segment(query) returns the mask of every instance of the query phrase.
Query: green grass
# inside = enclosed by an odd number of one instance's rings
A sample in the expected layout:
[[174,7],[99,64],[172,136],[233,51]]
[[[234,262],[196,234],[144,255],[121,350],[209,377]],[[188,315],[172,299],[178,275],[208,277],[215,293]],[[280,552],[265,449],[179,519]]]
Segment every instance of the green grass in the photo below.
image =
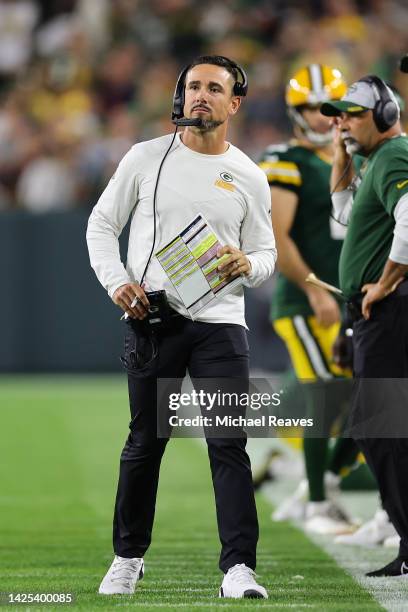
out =
[[[323,552],[291,526],[274,524],[269,520],[270,508],[262,498],[257,499],[261,532],[258,561],[259,581],[269,590],[269,601],[243,600],[218,600],[217,595],[222,575],[218,569],[218,545],[212,487],[205,448],[194,440],[175,439],[168,445],[162,470],[153,543],[146,557],[146,575],[132,598],[121,596],[106,598],[97,595],[98,585],[112,559],[111,542],[111,524],[119,454],[127,432],[128,412],[125,378],[94,377],[22,378],[0,378],[1,444],[0,481],[0,592],[74,592],[77,600],[71,609],[110,610],[131,606],[146,611],[186,609],[203,610],[225,607],[229,610],[268,608],[276,610],[380,610],[380,606]],[[55,610],[60,606],[5,606],[8,610]]]

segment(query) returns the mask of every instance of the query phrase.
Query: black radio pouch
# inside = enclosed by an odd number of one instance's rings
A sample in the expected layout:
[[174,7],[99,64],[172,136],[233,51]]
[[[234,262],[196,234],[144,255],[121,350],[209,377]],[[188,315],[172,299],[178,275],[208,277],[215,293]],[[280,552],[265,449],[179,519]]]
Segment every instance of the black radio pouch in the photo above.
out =
[[151,328],[157,328],[157,329],[168,326],[172,317],[174,316],[174,312],[171,308],[168,301],[166,293],[163,289],[156,291],[146,292],[146,295],[149,301],[150,306],[147,312],[148,314],[146,320]]

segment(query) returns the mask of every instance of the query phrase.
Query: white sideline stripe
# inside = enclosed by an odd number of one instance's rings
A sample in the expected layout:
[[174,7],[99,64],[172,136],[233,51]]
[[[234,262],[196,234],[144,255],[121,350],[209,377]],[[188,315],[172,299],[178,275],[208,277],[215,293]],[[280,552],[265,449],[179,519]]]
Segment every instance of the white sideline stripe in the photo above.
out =
[[[380,547],[369,549],[355,546],[337,545],[330,536],[322,536],[315,534],[305,533],[306,537],[322,549],[363,588],[388,612],[406,612],[408,608],[408,577],[396,578],[366,578],[365,572],[382,567],[393,559],[397,553],[396,549]],[[354,515],[363,514],[362,519],[367,520],[372,517],[377,508],[378,500],[376,492],[341,493],[340,502]],[[281,480],[265,485],[262,490],[264,498],[274,506],[278,505],[283,499],[293,492],[298,484],[298,480],[292,479]],[[248,448],[254,470],[263,460],[266,452],[270,451],[273,444],[279,444],[280,440],[267,440],[257,439],[253,441],[249,439]],[[291,448],[289,452],[294,455],[299,453]]]
[[315,340],[309,331],[303,317],[300,314],[293,317],[294,325],[307,350],[310,359],[317,375],[323,379],[326,380],[333,378],[333,376],[327,369],[322,359],[318,348],[317,348]]
[[[388,612],[405,612],[408,608],[408,577],[384,578],[366,578],[365,573],[370,570],[381,568],[397,556],[397,549],[379,547],[379,550],[356,547],[336,545],[331,538],[323,537],[316,534],[307,534],[309,538],[331,556],[341,568],[347,571],[360,586],[369,592],[380,605]],[[380,560],[376,559],[377,553]]]

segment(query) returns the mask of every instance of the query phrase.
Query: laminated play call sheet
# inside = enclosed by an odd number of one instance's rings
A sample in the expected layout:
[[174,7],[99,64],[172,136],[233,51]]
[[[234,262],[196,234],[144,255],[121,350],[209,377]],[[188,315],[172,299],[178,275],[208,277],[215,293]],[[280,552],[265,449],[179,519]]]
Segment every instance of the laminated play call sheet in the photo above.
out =
[[226,280],[218,272],[217,267],[228,255],[217,259],[217,250],[223,246],[219,241],[215,233],[203,217],[199,214],[186,228],[161,250],[155,254],[160,264],[176,290],[192,318],[212,300],[229,292],[243,281],[241,277]]

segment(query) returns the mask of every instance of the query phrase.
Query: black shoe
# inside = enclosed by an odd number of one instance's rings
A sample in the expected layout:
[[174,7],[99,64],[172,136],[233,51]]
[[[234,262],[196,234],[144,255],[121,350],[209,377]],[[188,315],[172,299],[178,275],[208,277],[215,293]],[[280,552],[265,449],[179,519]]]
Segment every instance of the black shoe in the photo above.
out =
[[407,575],[408,577],[408,559],[400,557],[397,557],[396,559],[384,567],[378,570],[366,573],[366,577],[393,577]]

